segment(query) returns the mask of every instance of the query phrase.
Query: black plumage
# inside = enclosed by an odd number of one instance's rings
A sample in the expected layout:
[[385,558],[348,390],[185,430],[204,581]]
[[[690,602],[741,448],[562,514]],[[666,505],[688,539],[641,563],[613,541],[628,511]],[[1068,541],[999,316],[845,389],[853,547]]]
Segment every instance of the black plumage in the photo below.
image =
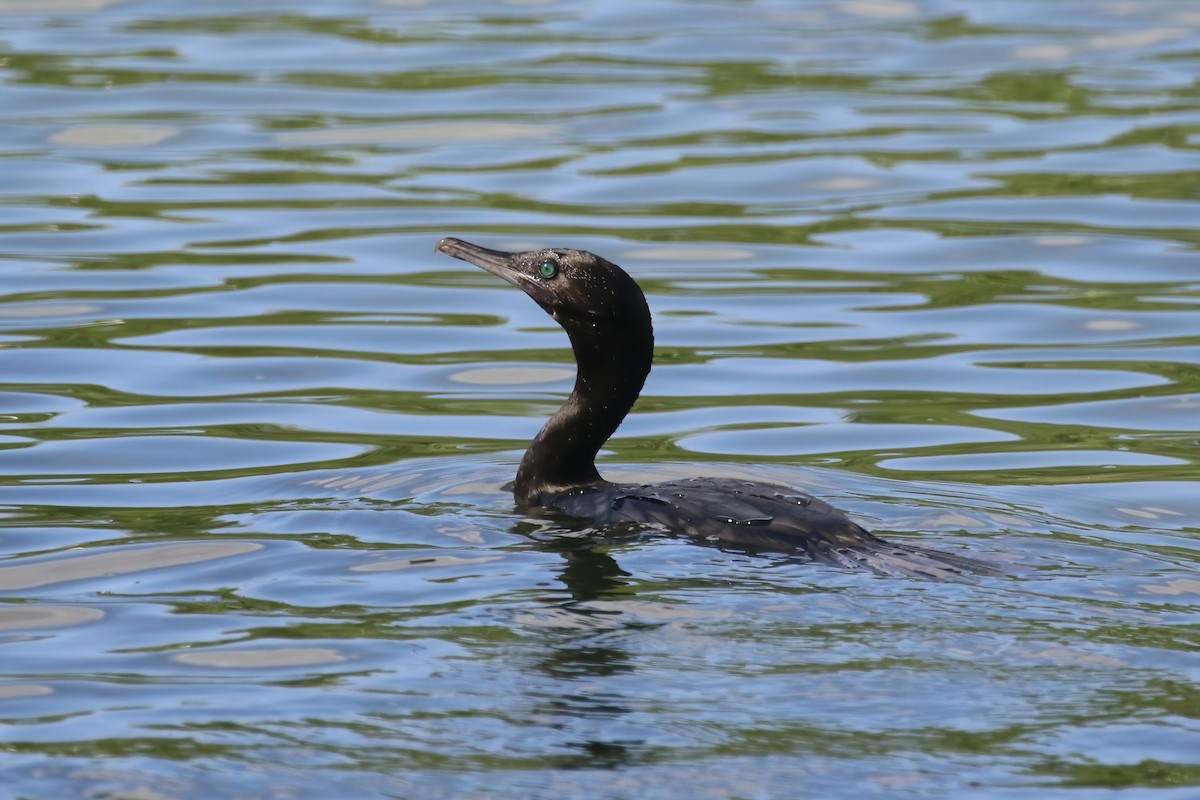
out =
[[576,384],[567,400],[542,428],[523,457],[514,485],[514,496],[521,505],[547,508],[601,525],[632,523],[659,528],[719,546],[804,555],[818,562],[882,573],[936,578],[997,572],[987,564],[950,553],[888,542],[873,535],[822,500],[781,485],[727,478],[698,478],[649,484],[617,484],[602,479],[593,462],[597,453],[633,406],[649,373],[653,355],[653,333],[650,311],[638,284],[619,266],[587,251],[558,248],[512,253],[489,249],[449,237],[438,243],[437,250],[474,264],[521,288],[567,331],[577,362]]

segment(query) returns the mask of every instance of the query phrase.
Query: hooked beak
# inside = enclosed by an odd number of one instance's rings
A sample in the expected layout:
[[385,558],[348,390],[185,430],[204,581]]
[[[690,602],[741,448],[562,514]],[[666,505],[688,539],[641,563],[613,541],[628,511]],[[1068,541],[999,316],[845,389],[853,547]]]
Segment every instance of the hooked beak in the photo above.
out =
[[503,279],[521,289],[540,305],[548,310],[553,300],[553,292],[543,283],[519,268],[515,260],[518,254],[486,248],[455,238],[444,238],[436,245],[436,250],[458,259],[465,261]]

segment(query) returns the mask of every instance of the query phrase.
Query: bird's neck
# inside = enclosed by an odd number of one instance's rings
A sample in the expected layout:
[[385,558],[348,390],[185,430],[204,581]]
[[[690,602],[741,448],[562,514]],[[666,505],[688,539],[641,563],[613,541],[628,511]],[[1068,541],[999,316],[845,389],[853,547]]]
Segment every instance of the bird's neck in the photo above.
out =
[[547,494],[582,488],[604,482],[593,463],[598,451],[618,427],[638,397],[651,367],[654,334],[647,319],[636,323],[568,330],[577,364],[576,383],[566,402],[545,424],[525,454],[516,477],[514,493],[518,501],[538,506]]

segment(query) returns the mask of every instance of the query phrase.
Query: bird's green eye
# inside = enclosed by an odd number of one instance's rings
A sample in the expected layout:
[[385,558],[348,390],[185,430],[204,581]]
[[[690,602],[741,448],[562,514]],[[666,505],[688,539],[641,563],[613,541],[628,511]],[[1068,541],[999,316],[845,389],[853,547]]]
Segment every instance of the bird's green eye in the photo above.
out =
[[552,260],[546,260],[539,266],[539,273],[542,277],[547,279],[555,277],[558,273],[559,269],[558,264]]

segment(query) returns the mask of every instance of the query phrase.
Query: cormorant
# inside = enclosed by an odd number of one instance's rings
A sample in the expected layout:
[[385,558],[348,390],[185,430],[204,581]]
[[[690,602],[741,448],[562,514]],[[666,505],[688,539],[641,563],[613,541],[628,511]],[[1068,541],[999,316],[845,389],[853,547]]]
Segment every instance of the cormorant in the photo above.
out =
[[663,528],[705,542],[747,550],[805,554],[814,561],[851,568],[866,568],[878,573],[938,578],[971,574],[997,574],[997,569],[964,556],[885,541],[875,536],[824,501],[786,486],[731,478],[699,478],[650,484],[616,484],[603,479],[594,465],[595,456],[635,403],[651,368],[654,347],[651,314],[640,287],[622,268],[588,251],[558,248],[512,253],[485,248],[456,238],[443,238],[435,249],[479,267],[520,288],[567,331],[577,363],[576,383],[567,400],[540,430],[522,459],[513,488],[518,505],[548,508],[602,525],[628,522]]

